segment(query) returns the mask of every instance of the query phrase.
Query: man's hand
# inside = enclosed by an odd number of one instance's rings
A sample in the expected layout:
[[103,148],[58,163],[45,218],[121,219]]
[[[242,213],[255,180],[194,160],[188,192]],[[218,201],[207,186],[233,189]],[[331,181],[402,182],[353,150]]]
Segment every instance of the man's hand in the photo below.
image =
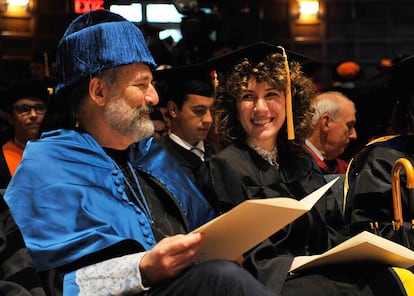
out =
[[198,233],[191,233],[185,235],[181,234],[165,238],[162,240],[142,258],[140,265],[142,280],[144,286],[151,286],[173,277],[190,266],[195,264],[198,252],[201,246],[202,238],[202,234]]

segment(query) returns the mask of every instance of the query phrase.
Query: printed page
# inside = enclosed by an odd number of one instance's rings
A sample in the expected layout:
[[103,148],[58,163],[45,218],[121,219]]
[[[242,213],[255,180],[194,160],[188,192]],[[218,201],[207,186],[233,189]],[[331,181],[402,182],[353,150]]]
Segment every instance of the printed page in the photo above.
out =
[[230,211],[205,224],[192,232],[204,233],[205,239],[200,254],[199,261],[203,261],[211,259],[224,259],[233,260],[264,240],[268,237],[292,222],[300,216],[309,211],[312,207],[338,179],[334,179],[309,195],[300,201],[290,198],[283,197],[249,200],[244,202],[234,208]]
[[292,265],[291,271],[296,272],[308,268],[331,264],[363,262],[380,263],[395,267],[408,268],[414,265],[414,252],[406,247],[374,234],[366,231],[364,231],[322,254],[321,255],[296,257]]

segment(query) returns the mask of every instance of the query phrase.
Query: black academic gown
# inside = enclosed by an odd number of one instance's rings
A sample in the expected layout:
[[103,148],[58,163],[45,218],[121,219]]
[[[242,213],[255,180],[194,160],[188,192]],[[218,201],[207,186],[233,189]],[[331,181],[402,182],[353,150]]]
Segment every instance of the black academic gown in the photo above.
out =
[[3,151],[0,146],[0,189],[5,189],[10,181],[12,176],[11,177],[10,171],[7,165],[7,164]]
[[[391,138],[369,145],[356,155],[350,169],[349,178],[350,183],[347,195],[347,199],[345,215],[347,222],[350,223],[350,231],[352,235],[364,230],[370,230],[370,222],[376,221],[380,222],[379,228],[382,229],[383,225],[382,222],[389,223],[394,219],[392,197],[392,177],[391,173],[395,161],[400,158],[406,158],[414,164],[414,135],[409,136],[400,136]],[[405,188],[406,180],[405,170],[403,168],[400,173],[401,189],[402,209],[404,221],[411,221],[414,217],[414,201],[411,201],[411,209],[410,211],[409,190]]]
[[[195,182],[196,177],[203,162],[199,157],[192,152],[186,149],[175,142],[167,135],[159,139],[159,143],[173,156],[188,175]],[[212,148],[209,144],[205,142],[205,157],[207,158],[213,153]]]
[[[212,156],[203,168],[197,184],[207,197],[216,199],[217,207],[221,212],[225,212],[247,199],[278,197],[291,197],[300,199],[326,183],[325,178],[309,153],[302,149],[298,153],[291,151],[289,145],[279,145],[280,170],[270,164],[244,143],[234,143],[216,155]],[[285,240],[280,245],[281,250],[296,255],[303,255],[316,254],[324,251],[343,240],[343,236],[337,233],[343,225],[339,205],[331,193],[320,199],[310,212],[298,219],[283,231],[273,237],[273,241]]]
[[12,215],[8,206],[4,200],[2,195],[0,193],[0,279],[0,295],[9,296],[42,296],[46,295],[41,285],[40,279],[34,268],[32,259],[23,239],[22,235]]
[[[327,250],[345,239],[341,212],[336,199],[332,194],[332,190],[327,192],[308,213],[299,218],[294,222],[248,252],[244,256],[243,266],[262,282],[277,294],[286,295],[298,295],[306,291],[306,295],[376,295],[372,290],[369,277],[374,274],[370,271],[364,272],[358,267],[361,272],[355,273],[352,267],[336,266],[326,270],[322,269],[310,274],[290,275],[289,269],[294,256],[318,254]],[[203,167],[197,183],[206,196],[216,198],[216,206],[222,213],[247,199],[286,196],[300,199],[326,183],[320,170],[311,155],[305,150],[285,144],[278,145],[279,161],[280,169],[278,170],[267,162],[253,150],[244,143],[234,143],[210,159]],[[386,268],[382,267],[377,271],[388,275]]]

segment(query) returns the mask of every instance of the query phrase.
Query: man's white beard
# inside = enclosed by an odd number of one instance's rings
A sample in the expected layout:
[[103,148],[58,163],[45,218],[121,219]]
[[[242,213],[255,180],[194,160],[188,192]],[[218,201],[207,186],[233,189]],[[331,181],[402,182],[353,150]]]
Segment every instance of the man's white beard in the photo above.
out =
[[154,132],[154,126],[152,120],[148,118],[141,116],[141,112],[148,111],[148,107],[144,106],[135,109],[130,107],[126,103],[122,98],[114,97],[108,103],[105,108],[104,115],[107,122],[114,130],[118,132],[124,136],[131,138],[131,142],[137,142],[143,139],[151,136]]

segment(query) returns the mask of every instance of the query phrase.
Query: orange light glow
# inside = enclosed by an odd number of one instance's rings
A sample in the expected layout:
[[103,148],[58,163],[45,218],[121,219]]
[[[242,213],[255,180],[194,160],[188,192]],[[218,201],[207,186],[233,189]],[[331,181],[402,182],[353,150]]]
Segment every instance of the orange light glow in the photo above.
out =
[[89,11],[94,10],[103,10],[104,8],[104,0],[74,0],[74,12],[77,14],[82,14]]

